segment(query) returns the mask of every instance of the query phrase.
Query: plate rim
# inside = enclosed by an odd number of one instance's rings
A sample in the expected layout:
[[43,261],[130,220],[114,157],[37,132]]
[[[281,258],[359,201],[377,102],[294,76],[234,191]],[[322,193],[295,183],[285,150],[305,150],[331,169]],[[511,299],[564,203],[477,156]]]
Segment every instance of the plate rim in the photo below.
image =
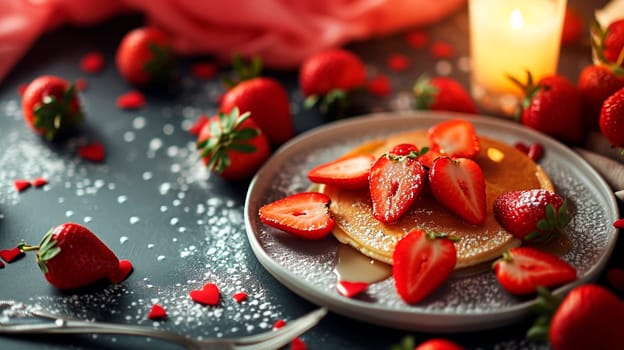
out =
[[[535,303],[535,298],[520,302],[493,312],[488,311],[453,314],[437,310],[428,310],[416,312],[410,309],[388,309],[378,304],[347,298],[320,290],[271,258],[261,245],[255,233],[251,217],[254,213],[250,212],[252,197],[264,173],[277,162],[278,156],[305,141],[336,130],[355,126],[364,128],[369,124],[378,124],[384,120],[396,123],[403,120],[418,119],[423,123],[425,118],[439,121],[457,118],[467,119],[475,122],[475,129],[482,125],[511,129],[522,136],[536,139],[550,147],[557,147],[557,152],[572,158],[583,166],[583,174],[591,176],[592,183],[601,189],[600,194],[610,205],[608,209],[617,218],[619,209],[613,192],[600,174],[579,155],[567,146],[549,136],[519,124],[500,118],[481,115],[469,115],[451,112],[413,111],[397,111],[366,114],[331,122],[306,131],[290,140],[275,151],[271,158],[265,163],[250,182],[245,200],[244,211],[245,228],[252,251],[263,267],[284,286],[305,299],[342,315],[370,323],[401,329],[420,331],[439,332],[455,331],[460,332],[490,329],[510,324],[529,314],[531,305]],[[564,295],[578,285],[591,282],[597,279],[606,266],[615,246],[615,239],[611,237],[604,253],[596,264],[588,270],[582,278],[553,290],[553,294]],[[412,318],[416,315],[427,317],[427,323],[415,322]],[[610,228],[615,234],[616,228]],[[371,319],[371,312],[376,315]]]

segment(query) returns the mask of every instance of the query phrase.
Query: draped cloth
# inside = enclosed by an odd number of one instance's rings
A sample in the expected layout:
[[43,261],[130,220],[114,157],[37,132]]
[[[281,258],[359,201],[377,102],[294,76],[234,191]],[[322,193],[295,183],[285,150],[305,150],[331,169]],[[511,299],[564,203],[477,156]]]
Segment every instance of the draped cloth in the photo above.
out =
[[16,0],[1,0],[0,5],[0,81],[43,33],[62,25],[87,26],[96,24],[114,16],[126,13],[142,13],[145,17],[146,24],[155,25],[171,35],[175,52],[181,55],[210,55],[227,60],[234,54],[246,56],[259,55],[267,67],[277,69],[292,69],[311,54],[325,48],[339,46],[352,41],[390,34],[409,27],[430,25],[462,7],[466,0],[227,0]]

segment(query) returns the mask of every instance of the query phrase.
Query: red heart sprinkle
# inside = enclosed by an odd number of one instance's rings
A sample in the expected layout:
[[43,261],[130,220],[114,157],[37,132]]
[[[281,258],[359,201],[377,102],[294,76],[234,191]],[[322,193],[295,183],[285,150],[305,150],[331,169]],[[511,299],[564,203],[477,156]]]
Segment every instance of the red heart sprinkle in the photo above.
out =
[[75,85],[77,90],[80,91],[85,91],[88,87],[88,81],[84,78],[79,78],[75,80]]
[[48,183],[47,179],[40,177],[38,177],[32,181],[32,185],[35,187],[41,187],[47,184],[49,184]]
[[166,311],[162,306],[158,304],[154,304],[149,312],[147,316],[148,319],[153,320],[160,320],[164,319],[168,316]]
[[201,63],[196,63],[192,65],[191,69],[194,76],[198,78],[207,80],[215,77],[218,71],[218,67],[214,63],[208,62],[199,62]]
[[87,73],[97,73],[101,71],[104,67],[104,57],[102,53],[97,51],[93,51],[88,53],[83,56],[80,62],[80,66],[81,70]]
[[205,124],[209,122],[209,120],[208,116],[204,115],[199,115],[195,123],[190,127],[188,131],[193,135],[198,135]]
[[516,142],[514,145],[514,147],[518,150],[523,153],[528,154],[529,147],[524,143],[522,142]]
[[404,71],[409,68],[410,63],[409,59],[406,55],[400,54],[391,54],[387,61],[387,65],[389,69],[395,72],[400,72]]
[[621,293],[624,292],[624,269],[620,268],[616,268],[615,267],[611,268],[607,271],[606,278],[610,286],[614,288],[616,290]]
[[118,108],[123,109],[138,109],[144,107],[146,103],[145,97],[140,91],[134,90],[121,95],[117,99],[116,104]]
[[380,97],[388,96],[391,92],[391,84],[389,79],[386,75],[380,74],[370,79],[367,87],[370,94]]
[[100,162],[104,160],[105,156],[105,150],[103,145],[98,142],[93,143],[89,144],[79,147],[78,151],[78,155],[82,158],[88,160],[96,162]]
[[542,156],[544,152],[544,149],[542,145],[538,143],[532,143],[528,148],[527,155],[534,161],[538,161]]
[[31,185],[30,181],[21,179],[16,179],[18,180],[14,180],[14,186],[18,192],[21,192],[30,187]]
[[280,319],[281,320],[278,320],[274,323],[273,328],[274,330],[279,329],[286,325],[286,322],[284,320]]
[[445,42],[441,41],[436,41],[438,42],[433,43],[431,49],[431,53],[434,58],[439,59],[447,59],[452,57],[455,53],[454,47]]
[[348,298],[354,297],[368,288],[369,284],[364,282],[358,282],[340,281],[336,284],[336,288],[339,293],[340,294]]
[[110,281],[115,284],[121,283],[123,281],[130,275],[133,270],[133,266],[131,262],[128,260],[120,260],[119,263],[119,268],[117,272],[114,276],[109,277]]
[[428,33],[424,31],[417,30],[407,34],[406,39],[408,45],[412,47],[417,49],[424,48],[426,45],[429,39],[429,37]]
[[25,91],[28,86],[28,84],[27,83],[23,83],[18,85],[18,89],[17,90],[19,95],[22,97]]
[[624,218],[622,218],[617,220],[613,223],[613,225],[614,227],[620,229],[624,229]]
[[11,263],[19,258],[20,258],[25,255],[24,254],[19,248],[20,247],[13,247],[15,248],[0,250],[0,258],[1,258],[8,263]]
[[220,296],[219,290],[216,284],[212,283],[206,283],[201,290],[192,290],[189,294],[192,300],[203,305],[209,305],[213,306],[218,304]]
[[307,350],[308,348],[304,341],[301,338],[297,337],[293,339],[290,345],[290,349],[293,350]]
[[238,292],[233,295],[234,300],[239,303],[240,303],[246,300],[248,296],[247,293],[243,292]]

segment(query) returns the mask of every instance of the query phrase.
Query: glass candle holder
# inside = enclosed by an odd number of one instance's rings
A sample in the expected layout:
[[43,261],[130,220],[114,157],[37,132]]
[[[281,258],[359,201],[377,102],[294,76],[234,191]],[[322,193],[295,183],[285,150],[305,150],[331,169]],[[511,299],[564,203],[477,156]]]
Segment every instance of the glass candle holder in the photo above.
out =
[[559,56],[562,30],[566,5],[566,0],[468,0],[470,36],[470,50],[472,71],[471,80],[471,92],[478,105],[487,113],[505,116],[513,116],[516,112],[523,94],[522,89],[512,82],[511,76],[523,82],[527,79],[528,71],[536,82],[542,77],[556,73]]

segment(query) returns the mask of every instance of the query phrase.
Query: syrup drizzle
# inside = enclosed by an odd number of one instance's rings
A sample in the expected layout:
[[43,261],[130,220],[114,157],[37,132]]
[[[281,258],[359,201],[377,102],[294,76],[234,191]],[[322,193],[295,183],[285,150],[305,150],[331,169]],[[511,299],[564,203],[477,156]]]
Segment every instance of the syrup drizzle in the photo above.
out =
[[392,267],[389,265],[366,256],[350,246],[345,244],[338,244],[338,248],[337,261],[334,270],[338,281],[361,282],[372,284],[384,280],[392,275]]

